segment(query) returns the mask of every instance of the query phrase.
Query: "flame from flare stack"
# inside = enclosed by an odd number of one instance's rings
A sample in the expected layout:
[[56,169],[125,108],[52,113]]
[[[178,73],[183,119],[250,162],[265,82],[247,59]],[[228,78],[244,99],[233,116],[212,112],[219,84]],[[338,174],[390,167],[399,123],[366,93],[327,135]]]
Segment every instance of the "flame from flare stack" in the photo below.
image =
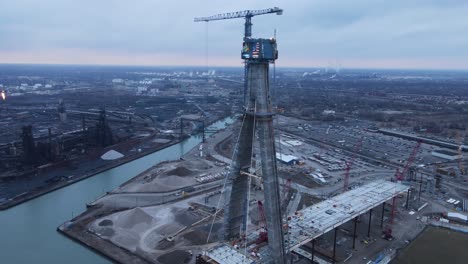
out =
[[6,94],[4,90],[3,92],[2,90],[1,95],[2,100],[6,100]]

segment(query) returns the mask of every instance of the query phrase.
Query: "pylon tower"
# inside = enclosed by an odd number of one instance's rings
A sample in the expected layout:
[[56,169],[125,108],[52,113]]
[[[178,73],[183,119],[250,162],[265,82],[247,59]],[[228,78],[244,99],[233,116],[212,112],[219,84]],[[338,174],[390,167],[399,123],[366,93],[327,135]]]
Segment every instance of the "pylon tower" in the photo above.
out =
[[245,36],[241,56],[246,61],[246,88],[244,110],[239,138],[234,150],[233,160],[228,177],[225,192],[225,199],[226,203],[224,215],[225,239],[229,240],[239,238],[246,229],[247,225],[247,212],[249,184],[248,175],[241,172],[249,173],[253,150],[254,140],[258,140],[259,150],[255,158],[261,162],[261,174],[263,178],[264,194],[264,208],[266,216],[266,222],[268,233],[268,246],[273,263],[286,263],[287,259],[285,251],[280,204],[280,194],[276,160],[275,140],[273,126],[273,112],[270,99],[269,82],[269,64],[277,59],[277,47],[275,39],[255,39]]

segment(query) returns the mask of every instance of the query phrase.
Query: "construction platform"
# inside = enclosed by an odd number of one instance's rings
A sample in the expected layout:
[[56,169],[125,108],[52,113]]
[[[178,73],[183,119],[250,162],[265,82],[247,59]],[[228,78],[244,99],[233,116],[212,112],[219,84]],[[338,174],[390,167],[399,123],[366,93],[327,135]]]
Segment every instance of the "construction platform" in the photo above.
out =
[[[376,207],[398,195],[409,190],[409,186],[404,185],[398,182],[393,182],[382,180],[378,180],[349,191],[331,198],[299,211],[288,220],[288,235],[284,235],[288,242],[289,247],[291,251],[302,251],[298,248],[303,245],[364,213]],[[262,253],[258,254],[251,254],[248,249],[241,248],[238,250],[227,244],[221,244],[207,251],[204,256],[208,263],[264,263]]]
[[345,223],[396,196],[407,191],[410,187],[397,182],[391,182],[383,180],[379,180],[370,183],[331,198],[299,211],[291,219],[288,223],[289,227],[290,248],[293,250],[301,246]]
[[255,260],[245,255],[238,250],[231,246],[227,244],[223,244],[215,247],[206,252],[204,261],[206,263],[219,264],[223,263],[224,264],[237,264],[241,263],[250,264],[256,263]]

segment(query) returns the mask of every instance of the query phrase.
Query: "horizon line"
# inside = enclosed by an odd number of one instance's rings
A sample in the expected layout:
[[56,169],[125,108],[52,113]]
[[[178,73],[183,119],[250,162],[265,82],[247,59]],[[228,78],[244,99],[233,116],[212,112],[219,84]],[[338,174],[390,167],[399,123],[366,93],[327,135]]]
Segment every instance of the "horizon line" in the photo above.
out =
[[[86,66],[90,67],[94,66],[101,67],[151,67],[155,68],[159,67],[174,68],[188,67],[209,69],[210,68],[238,68],[242,69],[243,66],[210,65],[209,66],[203,65],[162,65],[129,64],[110,64],[88,63],[26,63],[4,62],[0,62],[0,65],[16,65],[45,66]],[[448,68],[408,68],[400,67],[402,68],[388,67],[358,67],[341,67],[340,70],[396,70],[419,71],[449,71],[464,72],[468,72],[468,68],[466,69]],[[315,69],[332,68],[325,66],[286,66],[276,65],[276,68],[285,69]]]

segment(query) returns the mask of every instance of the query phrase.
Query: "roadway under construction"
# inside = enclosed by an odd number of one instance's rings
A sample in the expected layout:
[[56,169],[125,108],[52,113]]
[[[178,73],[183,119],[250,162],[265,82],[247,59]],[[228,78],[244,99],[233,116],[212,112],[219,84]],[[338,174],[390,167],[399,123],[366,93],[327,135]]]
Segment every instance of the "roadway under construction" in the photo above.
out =
[[[314,253],[313,245],[314,240],[328,232],[334,230],[335,233],[333,257],[335,256],[336,236],[337,228],[347,222],[353,220],[355,224],[358,217],[369,212],[368,228],[367,232],[370,233],[372,212],[373,209],[380,206],[384,207],[385,202],[409,190],[409,187],[400,183],[380,180],[365,185],[336,196],[299,211],[294,215],[290,219],[287,223],[287,235],[289,243],[286,247],[291,251],[313,261]],[[206,253],[206,259],[209,263],[210,260],[220,263],[270,263],[275,261],[268,251],[263,251],[263,254],[251,254],[251,251],[237,250],[229,244],[222,244],[210,250]],[[312,252],[305,251],[299,247],[308,243],[312,243]],[[353,247],[354,247],[356,236],[356,226],[354,223],[353,238]],[[383,223],[383,213],[381,223]]]

